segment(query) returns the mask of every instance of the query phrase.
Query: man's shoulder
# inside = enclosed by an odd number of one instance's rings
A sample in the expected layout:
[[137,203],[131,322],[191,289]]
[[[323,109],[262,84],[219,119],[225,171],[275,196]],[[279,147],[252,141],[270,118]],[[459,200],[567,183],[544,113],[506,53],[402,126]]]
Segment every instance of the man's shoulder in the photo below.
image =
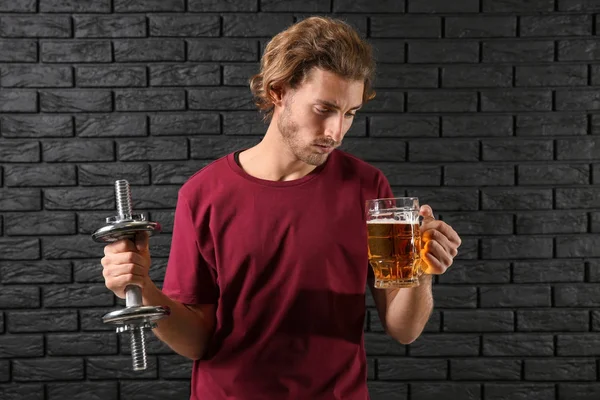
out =
[[338,157],[338,163],[344,167],[344,169],[350,170],[354,173],[363,176],[367,177],[378,176],[382,174],[382,171],[377,167],[343,150],[338,149],[336,150]]
[[228,163],[228,158],[231,154],[227,154],[207,164],[191,175],[183,184],[180,189],[180,193],[188,197],[199,192],[203,188],[212,186],[224,180],[224,174],[228,173],[230,170]]

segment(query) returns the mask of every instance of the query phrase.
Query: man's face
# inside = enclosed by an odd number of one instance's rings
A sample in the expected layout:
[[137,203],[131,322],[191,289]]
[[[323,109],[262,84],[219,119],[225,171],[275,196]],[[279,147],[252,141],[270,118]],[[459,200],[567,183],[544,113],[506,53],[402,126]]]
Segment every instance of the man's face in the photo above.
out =
[[352,123],[355,113],[362,104],[364,81],[348,80],[340,77],[334,73],[314,68],[309,74],[305,81],[295,89],[286,91],[282,98],[282,103],[277,122],[277,126],[285,143],[297,159],[311,165],[317,166],[323,164],[332,150],[341,145],[342,140]]

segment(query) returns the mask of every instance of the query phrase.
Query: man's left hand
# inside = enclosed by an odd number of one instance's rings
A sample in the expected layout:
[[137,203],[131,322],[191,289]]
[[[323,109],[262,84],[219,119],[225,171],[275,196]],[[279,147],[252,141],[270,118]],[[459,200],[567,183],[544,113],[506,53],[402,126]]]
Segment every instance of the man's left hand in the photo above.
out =
[[424,268],[424,273],[429,274],[442,274],[451,266],[461,244],[461,239],[454,229],[444,222],[436,220],[433,215],[433,209],[428,205],[423,205],[420,209],[419,215],[423,217],[422,223],[420,228],[421,234],[421,258],[425,263]]

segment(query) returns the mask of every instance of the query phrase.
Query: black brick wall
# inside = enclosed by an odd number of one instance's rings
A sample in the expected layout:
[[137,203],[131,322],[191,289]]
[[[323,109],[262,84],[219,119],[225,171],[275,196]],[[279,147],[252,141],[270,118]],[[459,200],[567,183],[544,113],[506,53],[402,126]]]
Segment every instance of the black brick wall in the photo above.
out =
[[365,324],[372,399],[526,400],[579,400],[600,398],[600,311],[600,178],[600,94],[600,40],[596,35],[600,0],[137,0],[0,0],[0,396],[1,400],[120,399],[188,398],[190,363],[150,336],[148,371],[132,373],[128,341],[101,322],[101,316],[121,304],[104,286],[99,262],[103,246],[92,243],[89,234],[115,213],[113,181],[122,177],[132,182],[135,208],[165,225],[165,232],[151,241],[154,263],[151,276],[160,283],[166,267],[177,190],[192,173],[217,157],[257,142],[265,129],[253,107],[246,79],[256,70],[261,52],[270,37],[293,22],[312,14],[333,14],[345,18],[373,42],[379,63],[376,99],[360,113],[344,144],[346,149],[383,169],[398,195],[417,195],[463,236],[464,244],[454,266],[437,280],[434,289],[436,307],[425,333],[410,346],[397,345],[384,335],[369,296],[369,314]]

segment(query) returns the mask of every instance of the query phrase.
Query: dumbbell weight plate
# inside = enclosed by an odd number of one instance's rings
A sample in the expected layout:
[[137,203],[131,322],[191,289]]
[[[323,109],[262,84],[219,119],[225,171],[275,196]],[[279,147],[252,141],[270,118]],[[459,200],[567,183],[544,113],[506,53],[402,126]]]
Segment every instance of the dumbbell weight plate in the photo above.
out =
[[102,227],[92,234],[92,239],[97,242],[111,243],[126,238],[131,238],[132,232],[137,232],[144,231],[148,232],[150,236],[161,231],[161,227],[159,223],[155,222],[145,221],[125,220]]

